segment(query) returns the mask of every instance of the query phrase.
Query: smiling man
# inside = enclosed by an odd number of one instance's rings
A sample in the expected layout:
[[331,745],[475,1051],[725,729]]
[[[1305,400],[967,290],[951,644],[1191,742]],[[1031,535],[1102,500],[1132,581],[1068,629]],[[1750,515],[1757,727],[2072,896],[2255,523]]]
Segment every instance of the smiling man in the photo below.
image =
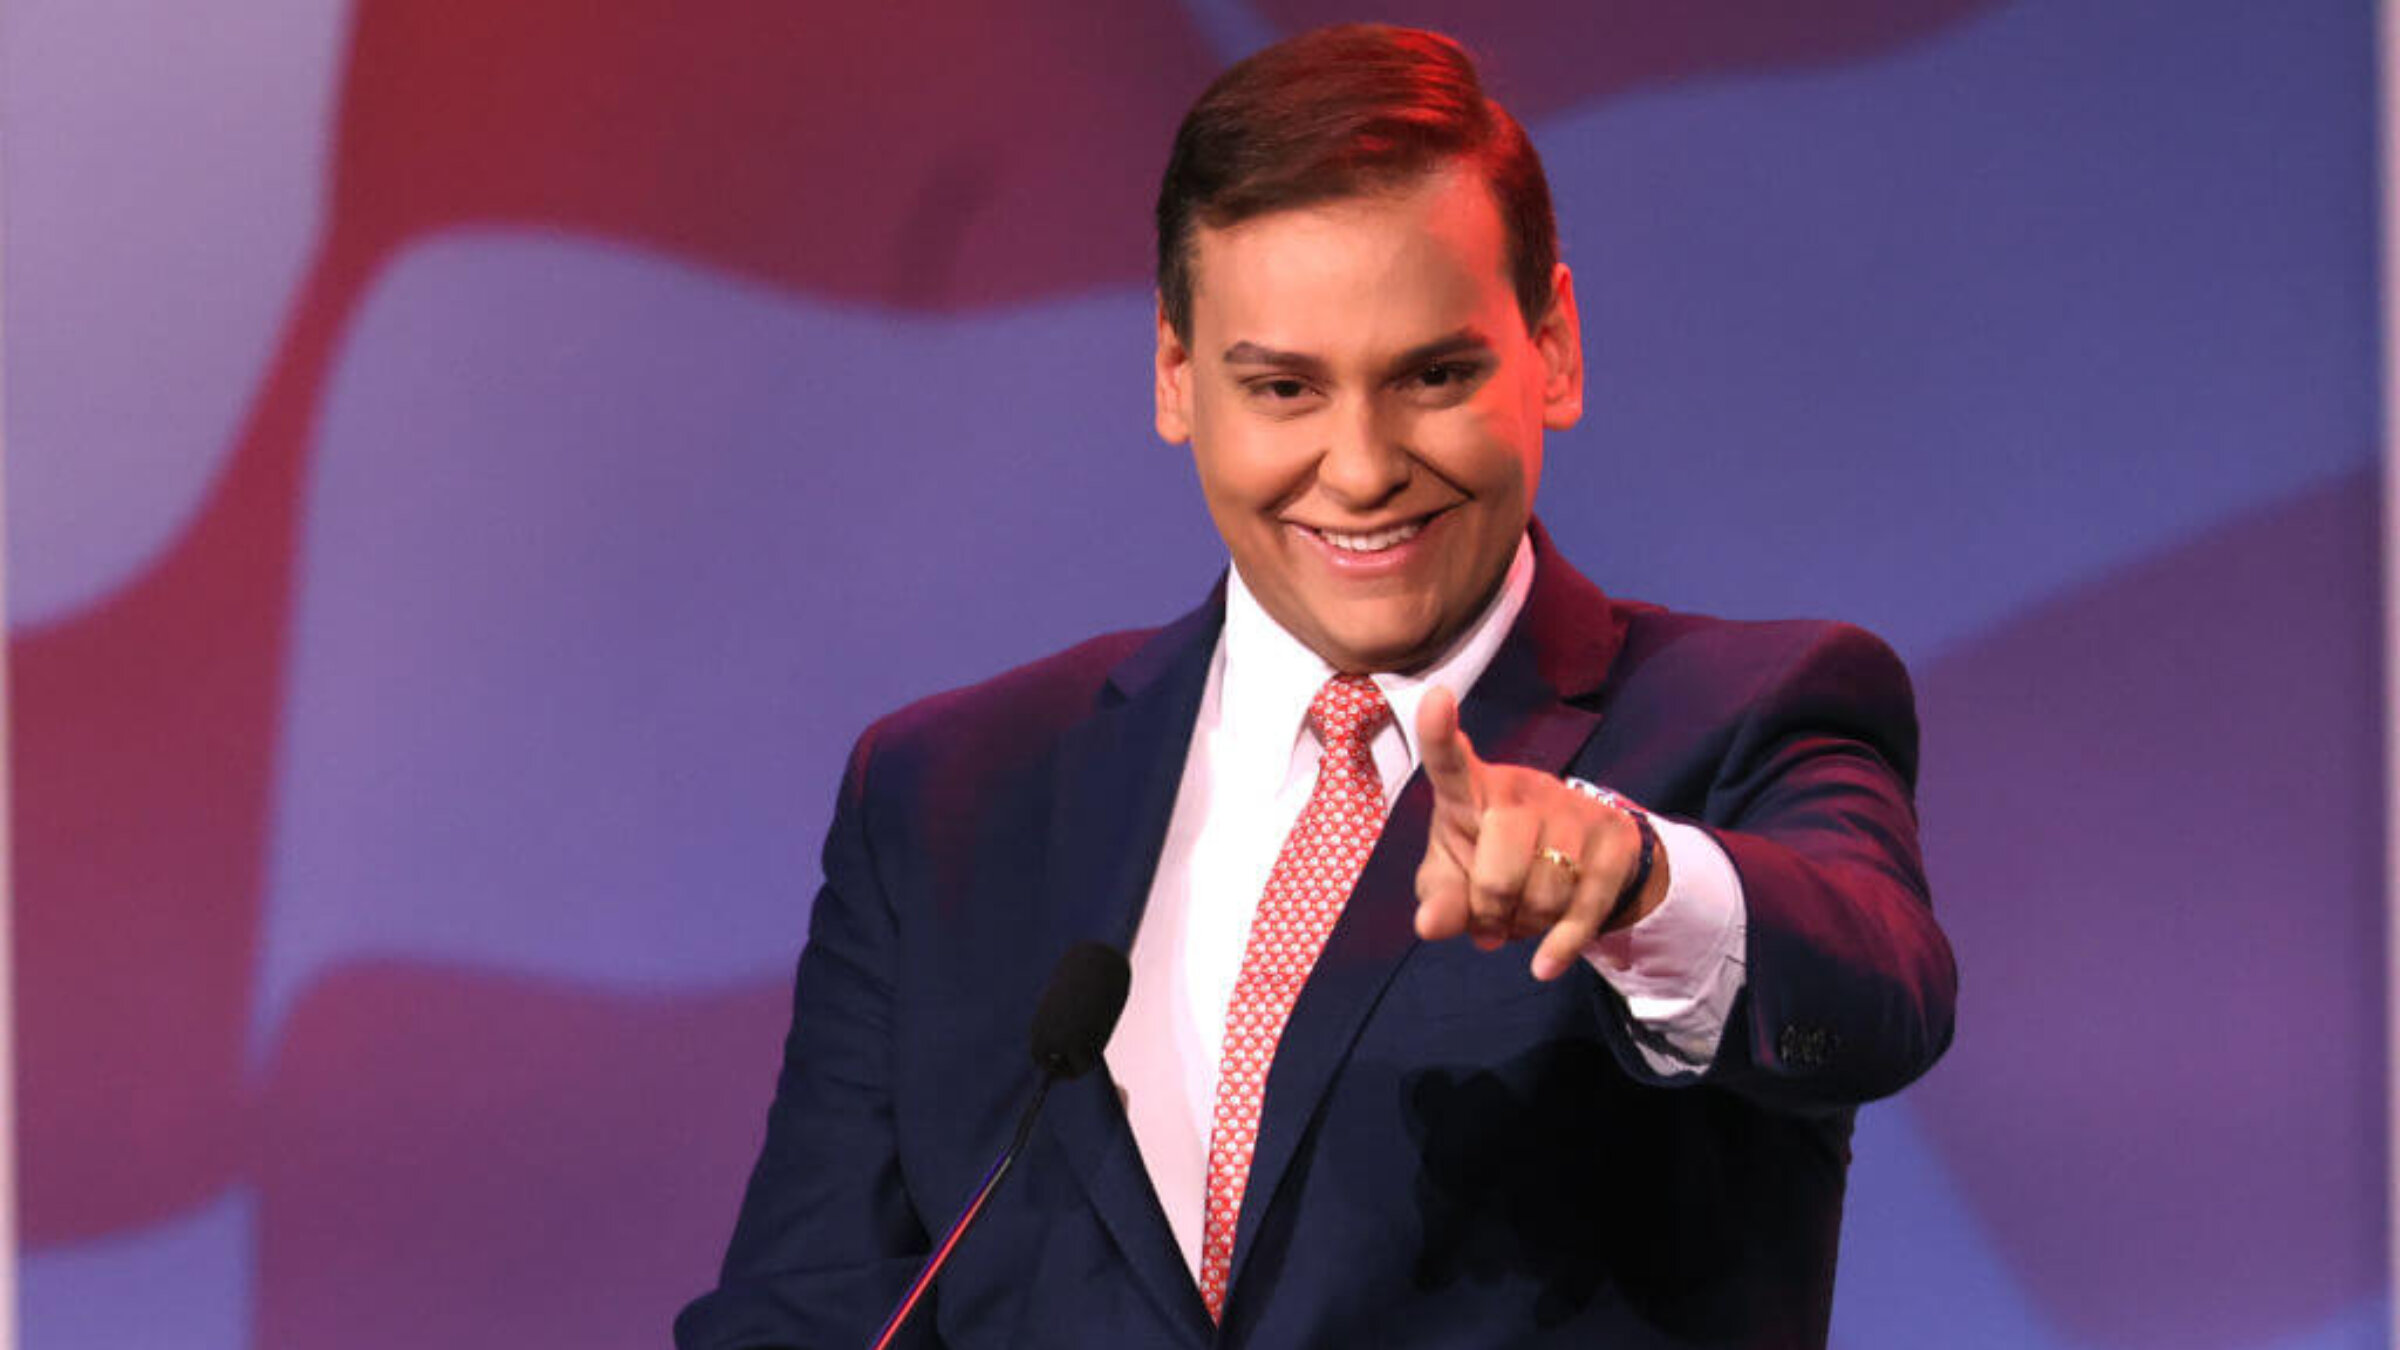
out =
[[1189,447],[1232,567],[1202,606],[1158,631],[1113,635],[883,719],[859,741],[838,802],[767,1138],[717,1288],[677,1322],[685,1347],[864,1344],[1006,1136],[1035,1076],[1018,1043],[1052,962],[1082,938],[1130,948],[1133,990],[1101,1073],[1060,1086],[1008,1184],[947,1267],[921,1345],[1822,1346],[1826,1334],[1852,1108],[1920,1075],[1947,1045],[1956,975],[1925,895],[1911,801],[1916,732],[1906,675],[1880,642],[1839,624],[1735,624],[1612,599],[1572,570],[1533,519],[1545,436],[1580,419],[1583,371],[1575,296],[1535,151],[1452,42],[1430,34],[1350,25],[1279,43],[1224,74],[1185,118],[1159,195],[1158,432]]
[[1544,281],[1545,308],[1525,318],[1509,285],[1510,249],[1491,190],[1475,166],[1457,162],[1360,194],[1186,231],[1183,285],[1204,277],[1207,284],[1160,318],[1158,426],[1165,439],[1192,444],[1204,495],[1240,578],[1281,628],[1341,671],[1415,671],[1427,665],[1485,608],[1525,533],[1540,472],[1543,430],[1570,427],[1581,413],[1580,346],[1573,295],[1563,267]]

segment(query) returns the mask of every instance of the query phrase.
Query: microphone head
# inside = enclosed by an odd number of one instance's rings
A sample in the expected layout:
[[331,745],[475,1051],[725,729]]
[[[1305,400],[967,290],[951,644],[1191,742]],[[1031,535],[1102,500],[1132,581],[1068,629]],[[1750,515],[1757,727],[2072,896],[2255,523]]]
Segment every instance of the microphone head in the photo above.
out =
[[1048,1075],[1065,1080],[1078,1077],[1096,1067],[1126,1001],[1131,972],[1125,955],[1104,944],[1087,940],[1070,949],[1058,963],[1038,1006],[1031,1028],[1031,1050],[1034,1061]]

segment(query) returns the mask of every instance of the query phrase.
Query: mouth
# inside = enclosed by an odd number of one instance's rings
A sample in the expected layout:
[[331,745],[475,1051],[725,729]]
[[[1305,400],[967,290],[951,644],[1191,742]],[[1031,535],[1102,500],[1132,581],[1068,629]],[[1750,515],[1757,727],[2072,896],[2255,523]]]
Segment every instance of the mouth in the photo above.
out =
[[1296,528],[1325,545],[1342,553],[1357,555],[1375,555],[1396,549],[1416,538],[1439,513],[1435,513],[1369,531],[1342,531],[1295,523]]

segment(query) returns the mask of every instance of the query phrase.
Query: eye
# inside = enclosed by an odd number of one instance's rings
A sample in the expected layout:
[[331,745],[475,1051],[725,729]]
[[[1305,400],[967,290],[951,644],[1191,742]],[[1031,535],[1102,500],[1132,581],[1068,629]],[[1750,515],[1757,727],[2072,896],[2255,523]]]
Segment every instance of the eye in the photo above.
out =
[[1464,397],[1479,383],[1485,372],[1482,364],[1466,361],[1441,361],[1422,367],[1407,379],[1406,386],[1410,391],[1437,403],[1452,401]]
[[1310,397],[1314,391],[1305,380],[1292,376],[1280,375],[1259,377],[1244,382],[1244,388],[1254,400],[1271,405],[1291,405],[1300,403]]

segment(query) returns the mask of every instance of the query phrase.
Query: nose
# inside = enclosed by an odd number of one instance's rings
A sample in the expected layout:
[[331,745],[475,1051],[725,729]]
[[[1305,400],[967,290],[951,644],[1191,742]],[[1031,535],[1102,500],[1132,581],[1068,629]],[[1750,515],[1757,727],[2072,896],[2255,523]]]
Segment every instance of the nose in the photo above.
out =
[[1331,498],[1348,509],[1368,509],[1388,501],[1408,486],[1414,471],[1414,460],[1371,398],[1351,401],[1332,421],[1331,438],[1317,465],[1317,484]]

